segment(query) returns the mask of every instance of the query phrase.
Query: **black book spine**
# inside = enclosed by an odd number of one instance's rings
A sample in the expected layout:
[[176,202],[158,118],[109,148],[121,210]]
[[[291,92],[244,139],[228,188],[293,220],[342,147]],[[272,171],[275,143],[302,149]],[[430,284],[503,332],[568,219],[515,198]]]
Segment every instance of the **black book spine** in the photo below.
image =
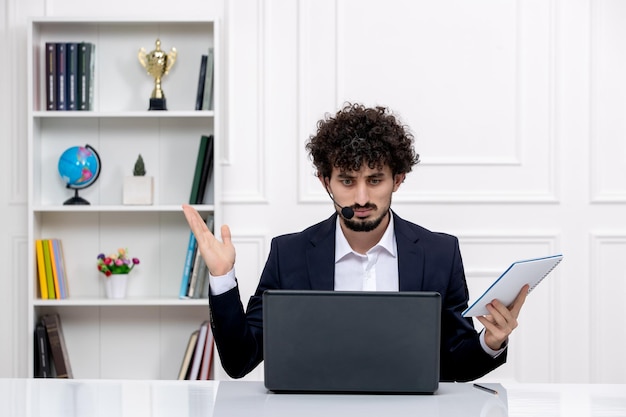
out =
[[66,48],[67,61],[66,72],[66,104],[67,110],[77,110],[77,99],[78,77],[77,73],[78,67],[78,43],[67,43]]
[[56,110],[56,89],[57,91],[56,82],[56,44],[52,42],[47,42],[45,45],[45,74],[46,78],[45,82],[46,88],[46,110]]
[[202,55],[201,58],[197,91],[195,107],[195,110],[202,110],[202,107],[204,95],[204,87],[206,75],[207,67],[207,63],[208,55]]
[[56,43],[56,69],[57,73],[56,92],[56,110],[67,110],[66,103],[66,77],[67,73],[66,68],[67,63],[66,58],[66,43]]
[[44,378],[52,378],[50,360],[49,343],[46,330],[44,324],[38,323],[35,329],[35,377]]

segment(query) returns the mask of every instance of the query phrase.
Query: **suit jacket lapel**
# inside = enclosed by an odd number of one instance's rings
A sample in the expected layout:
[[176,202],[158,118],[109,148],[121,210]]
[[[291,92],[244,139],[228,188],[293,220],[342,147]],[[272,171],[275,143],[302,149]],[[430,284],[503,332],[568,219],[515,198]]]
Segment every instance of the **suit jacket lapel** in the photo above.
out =
[[313,290],[326,290],[330,291],[334,290],[335,242],[336,214],[321,224],[320,228],[311,236],[309,248],[306,253],[307,266],[307,270],[309,274],[310,288]]
[[415,231],[408,225],[408,223],[393,213],[396,239],[398,251],[399,291],[422,291],[424,275],[424,252],[422,247],[417,244],[419,237]]

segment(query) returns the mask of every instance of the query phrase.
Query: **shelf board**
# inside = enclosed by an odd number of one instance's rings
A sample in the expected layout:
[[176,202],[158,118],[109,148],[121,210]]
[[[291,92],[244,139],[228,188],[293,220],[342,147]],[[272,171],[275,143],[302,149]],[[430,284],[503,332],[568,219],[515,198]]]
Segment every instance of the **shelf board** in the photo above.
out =
[[[118,212],[122,213],[135,212],[182,212],[182,204],[180,205],[101,205],[53,205],[47,206],[39,205],[32,207],[32,211],[36,213],[63,212]],[[207,212],[214,211],[214,205],[192,205],[200,212]]]
[[75,23],[82,24],[118,24],[122,25],[131,24],[153,24],[157,23],[170,24],[191,24],[195,23],[208,24],[213,24],[216,18],[208,15],[206,19],[194,17],[169,17],[157,18],[136,16],[128,17],[114,17],[116,18],[91,16],[87,17],[83,16],[71,16],[67,17],[51,16],[39,16],[30,18],[33,25],[48,24],[61,24],[65,25]]
[[42,119],[49,118],[209,118],[214,117],[214,111],[204,110],[174,111],[149,111],[122,111],[110,112],[88,111],[33,111],[33,117]]
[[77,298],[79,297],[60,300],[49,300],[37,299],[32,302],[35,307],[96,307],[119,306],[137,307],[154,306],[206,306],[208,309],[208,299],[193,299],[165,298],[138,298],[128,297],[124,299],[90,298]]

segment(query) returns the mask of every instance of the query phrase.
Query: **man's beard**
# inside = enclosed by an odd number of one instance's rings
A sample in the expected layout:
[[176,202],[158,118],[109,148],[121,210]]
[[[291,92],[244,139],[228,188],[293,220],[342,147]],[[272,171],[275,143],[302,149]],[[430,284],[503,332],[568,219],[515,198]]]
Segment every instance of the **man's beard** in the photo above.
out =
[[[389,207],[377,218],[372,220],[366,221],[362,221],[350,219],[350,220],[343,218],[344,223],[348,229],[357,232],[368,232],[373,230],[377,228],[382,222],[385,218],[389,212]],[[354,209],[360,208],[364,208],[377,209],[376,205],[372,204],[366,204],[365,206],[361,206],[351,207]]]

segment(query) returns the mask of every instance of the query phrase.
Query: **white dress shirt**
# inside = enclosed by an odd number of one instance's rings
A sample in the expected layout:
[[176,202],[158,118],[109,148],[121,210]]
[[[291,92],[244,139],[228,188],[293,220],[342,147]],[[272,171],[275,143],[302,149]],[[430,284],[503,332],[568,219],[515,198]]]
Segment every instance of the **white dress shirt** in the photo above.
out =
[[341,228],[338,216],[336,225],[335,244],[335,274],[334,289],[338,291],[399,291],[399,281],[397,257],[397,244],[395,238],[393,218],[380,241],[364,255],[352,250]]

